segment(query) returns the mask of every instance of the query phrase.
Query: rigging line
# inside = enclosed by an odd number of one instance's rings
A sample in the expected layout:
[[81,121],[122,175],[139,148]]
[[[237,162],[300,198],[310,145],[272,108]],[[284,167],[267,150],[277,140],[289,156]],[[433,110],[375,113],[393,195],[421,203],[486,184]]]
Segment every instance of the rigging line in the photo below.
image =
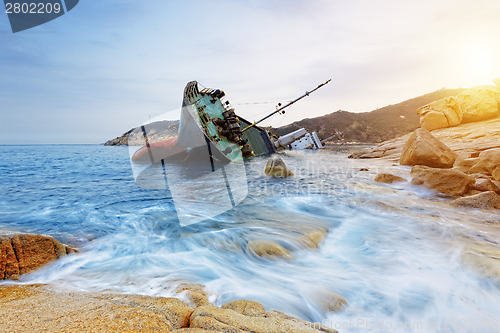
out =
[[288,103],[291,101],[283,101],[285,102],[277,101],[269,101],[265,102],[255,102],[237,103],[231,103],[234,105],[250,105],[267,104],[273,104],[284,103]]

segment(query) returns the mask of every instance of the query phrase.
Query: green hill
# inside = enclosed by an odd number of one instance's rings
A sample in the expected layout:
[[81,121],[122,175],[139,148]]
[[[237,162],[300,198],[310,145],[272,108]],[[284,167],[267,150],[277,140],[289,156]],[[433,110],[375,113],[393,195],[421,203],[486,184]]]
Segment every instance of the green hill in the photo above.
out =
[[417,109],[427,104],[439,99],[460,94],[465,89],[442,89],[396,104],[387,106],[370,112],[356,113],[340,110],[320,117],[312,118],[307,118],[279,128],[273,129],[274,133],[279,136],[286,134],[303,127],[310,131],[316,131],[318,135],[322,140],[332,136],[339,132],[342,132],[342,139],[347,142],[358,141],[356,142],[376,143],[400,136],[410,132],[419,127],[419,117],[416,113]]

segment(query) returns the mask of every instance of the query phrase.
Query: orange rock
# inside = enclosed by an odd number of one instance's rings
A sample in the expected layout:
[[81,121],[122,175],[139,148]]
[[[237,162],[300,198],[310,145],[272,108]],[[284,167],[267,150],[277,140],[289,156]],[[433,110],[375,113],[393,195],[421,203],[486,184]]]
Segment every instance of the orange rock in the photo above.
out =
[[221,306],[222,309],[230,309],[238,313],[246,316],[257,317],[265,317],[266,313],[265,309],[260,303],[253,301],[245,300],[242,299],[227,303],[226,303]]
[[486,191],[492,191],[498,193],[500,193],[500,189],[498,188],[496,184],[494,184],[491,180],[482,178],[480,179],[476,179],[475,186],[474,184],[473,190],[481,191],[485,192]]
[[475,179],[469,175],[457,170],[451,169],[444,169],[432,168],[418,165],[418,166],[413,167],[410,174],[413,175],[412,184],[425,186],[436,190],[444,194],[456,196],[461,196],[471,190],[475,183]]
[[455,206],[464,207],[474,208],[491,209],[495,208],[500,210],[500,195],[492,191],[487,192],[483,192],[479,194],[469,196],[456,199],[451,204]]
[[457,156],[453,151],[440,141],[433,136],[430,132],[423,128],[419,128],[411,134],[404,146],[401,154],[400,161],[401,165],[423,165],[436,168],[451,168],[456,160]]
[[469,171],[479,160],[479,158],[472,158],[458,159],[458,157],[453,166],[453,168],[463,172],[465,173],[469,173]]
[[398,176],[387,173],[381,173],[376,176],[374,180],[377,182],[385,183],[389,183],[390,184],[396,182],[404,182],[407,180],[403,178]]
[[0,235],[0,280],[5,279],[18,279],[20,274],[19,269],[19,265],[14,251],[12,247],[11,239],[9,237]]
[[499,166],[495,168],[492,173],[493,179],[498,180],[496,181],[500,181],[500,166]]
[[436,129],[449,127],[458,125],[462,122],[463,116],[462,111],[458,102],[454,97],[448,97],[433,102],[418,109],[416,113],[420,115],[420,121],[421,127],[430,131]]

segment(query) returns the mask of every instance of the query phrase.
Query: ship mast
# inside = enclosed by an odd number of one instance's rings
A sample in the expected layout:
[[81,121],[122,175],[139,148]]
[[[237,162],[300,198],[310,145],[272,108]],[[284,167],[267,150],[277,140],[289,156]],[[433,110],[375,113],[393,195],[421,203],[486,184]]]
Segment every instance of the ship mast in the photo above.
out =
[[318,89],[329,83],[332,80],[330,79],[325,82],[319,85],[314,89],[310,91],[306,91],[306,93],[294,100],[276,110],[265,117],[255,122],[242,130],[242,132],[244,132],[249,129],[253,127],[261,122],[278,113],[305,97],[316,91]]

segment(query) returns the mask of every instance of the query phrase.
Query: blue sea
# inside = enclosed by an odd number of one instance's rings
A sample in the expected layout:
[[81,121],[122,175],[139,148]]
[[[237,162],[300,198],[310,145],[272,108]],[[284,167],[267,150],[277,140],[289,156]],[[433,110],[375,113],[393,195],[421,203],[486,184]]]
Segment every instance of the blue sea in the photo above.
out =
[[[127,148],[96,145],[42,145],[38,146],[0,146],[0,230],[48,234],[65,243],[82,249],[80,254],[68,256],[14,282],[1,283],[50,283],[65,289],[81,291],[100,291],[175,297],[175,286],[184,282],[204,284],[211,300],[216,306],[240,298],[258,301],[268,310],[274,309],[345,332],[500,332],[500,216],[499,212],[452,208],[449,204],[450,199],[409,183],[381,184],[372,181],[378,172],[391,172],[409,179],[408,170],[389,161],[347,159],[348,150],[290,151],[279,155],[296,175],[286,179],[271,179],[263,173],[268,158],[257,158],[245,164],[248,196],[234,208],[214,217],[208,211],[206,221],[186,227],[180,226],[174,201],[169,190],[148,190],[137,186],[132,171]],[[247,250],[246,245],[250,240],[268,240],[280,244],[292,252],[292,260],[260,258]],[[334,313],[324,309],[322,298],[331,292],[343,295],[350,303],[342,312]],[[328,230],[327,236],[317,249],[306,248],[301,241],[304,233],[320,229]],[[193,195],[193,202],[207,200],[205,196]]]

